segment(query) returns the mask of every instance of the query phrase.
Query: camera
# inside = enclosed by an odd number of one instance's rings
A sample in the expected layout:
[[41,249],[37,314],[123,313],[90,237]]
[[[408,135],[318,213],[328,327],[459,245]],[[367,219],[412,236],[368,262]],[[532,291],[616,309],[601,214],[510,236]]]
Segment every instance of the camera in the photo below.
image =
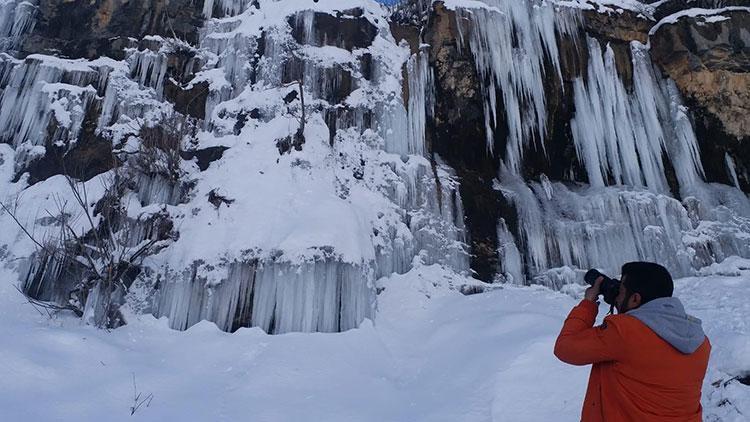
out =
[[586,283],[593,286],[598,277],[604,277],[600,287],[600,293],[607,304],[613,305],[615,304],[615,300],[619,292],[620,280],[614,279],[607,276],[595,269],[591,269],[583,276]]

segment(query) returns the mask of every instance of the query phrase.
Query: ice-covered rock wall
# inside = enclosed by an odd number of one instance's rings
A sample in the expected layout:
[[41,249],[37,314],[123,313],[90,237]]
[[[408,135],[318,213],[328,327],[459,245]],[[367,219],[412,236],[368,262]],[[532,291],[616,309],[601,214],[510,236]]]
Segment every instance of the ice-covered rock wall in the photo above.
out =
[[[378,278],[423,264],[441,264],[486,280],[559,286],[580,280],[581,271],[594,266],[615,275],[624,261],[642,259],[661,262],[680,276],[733,255],[750,256],[750,211],[745,123],[706,99],[706,86],[717,87],[737,111],[746,107],[746,14],[743,6],[687,12],[674,1],[649,5],[639,1],[579,0],[475,0],[415,1],[393,12],[373,0],[223,0],[84,4],[79,2],[0,0],[0,200],[35,237],[49,243],[72,231],[85,241],[105,232],[125,251],[153,240],[159,247],[111,293],[135,311],[168,317],[172,328],[185,329],[205,318],[227,331],[255,325],[269,332],[346,330],[375,315]],[[16,266],[26,292],[39,299],[65,303],[87,278],[75,256],[62,259],[37,248],[4,210],[0,215],[0,265]],[[83,182],[85,205],[76,207],[66,176]],[[102,289],[94,289],[86,301],[86,315],[95,314]],[[668,39],[678,40],[679,54],[665,55],[663,48]],[[702,63],[700,83],[691,80],[692,69],[684,63]]]
[[[637,3],[482,0],[478,2],[445,1],[435,5],[426,34],[434,49],[432,59],[438,69],[437,150],[458,153],[448,163],[455,166],[465,187],[468,181],[487,186],[482,193],[488,206],[468,208],[468,226],[482,224],[485,231],[472,239],[472,252],[499,250],[499,257],[484,257],[496,271],[494,278],[524,283],[530,281],[557,286],[580,279],[581,271],[594,266],[615,274],[627,260],[649,260],[664,263],[676,275],[686,275],[707,264],[733,254],[747,256],[750,211],[747,195],[732,187],[707,183],[704,163],[714,166],[715,157],[700,155],[709,139],[698,140],[679,86],[653,63],[648,43],[649,28],[680,20],[674,15],[657,24],[652,6]],[[486,137],[487,155],[465,154],[458,143],[462,133]],[[456,122],[452,114],[456,102],[466,103],[462,110],[480,106],[484,113],[471,115],[471,122]],[[601,15],[621,14],[620,24],[601,29]],[[721,155],[732,181],[733,158]],[[701,13],[730,20],[718,10],[693,12]],[[459,83],[456,63],[461,63],[467,76]],[[489,226],[489,221],[498,221],[496,231]],[[481,178],[476,178],[477,168],[483,169]],[[636,20],[636,24],[622,24],[628,19]],[[737,6],[725,12],[738,13]]]
[[[408,45],[395,43],[388,24],[388,10],[374,1],[292,2],[267,0],[238,2],[218,1],[204,3],[205,22],[195,43],[150,34],[123,47],[123,59],[63,59],[38,55],[22,59],[4,55],[0,131],[13,150],[2,151],[4,160],[16,161],[8,193],[52,189],[52,178],[26,176],[58,145],[62,161],[76,150],[78,140],[109,145],[112,164],[103,177],[115,173],[128,180],[117,192],[126,206],[124,230],[136,232],[132,244],[154,236],[165,243],[158,254],[150,256],[128,290],[127,299],[136,310],[168,317],[173,328],[184,329],[205,318],[225,330],[256,325],[269,332],[346,330],[375,315],[375,279],[393,272],[407,272],[415,262],[447,265],[458,271],[470,270],[464,236],[464,219],[455,176],[439,157],[427,155],[425,124],[433,103],[431,70],[425,53],[412,53]],[[25,290],[39,299],[63,302],[76,283],[76,265],[33,251],[18,229],[4,243],[20,245],[12,255],[32,258],[20,267],[26,275]],[[44,204],[19,197],[18,209],[45,212]],[[153,229],[156,215],[170,222],[171,233]],[[42,236],[54,236],[56,221],[51,219]],[[100,198],[91,196],[90,204],[94,209]],[[58,174],[69,174],[68,167],[60,166]],[[38,217],[22,221],[36,226]],[[7,214],[2,223],[12,225]]]

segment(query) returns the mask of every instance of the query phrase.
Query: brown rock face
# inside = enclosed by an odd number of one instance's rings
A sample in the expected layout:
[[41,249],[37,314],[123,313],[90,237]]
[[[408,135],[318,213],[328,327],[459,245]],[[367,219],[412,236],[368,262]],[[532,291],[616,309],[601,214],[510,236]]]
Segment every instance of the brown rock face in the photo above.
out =
[[139,1],[117,0],[52,0],[40,2],[35,29],[26,39],[22,48],[22,54],[42,53],[71,58],[92,58],[107,56],[117,59],[124,58],[123,48],[129,46],[128,37],[140,38],[146,35],[161,35],[180,38],[193,44],[197,43],[197,30],[202,24],[201,8],[203,2],[188,0],[155,0]]
[[725,164],[725,155],[729,155],[737,165],[737,175],[742,189],[750,192],[750,105],[750,11],[732,11],[708,17],[681,17],[674,23],[662,25],[651,36],[651,57],[676,83],[691,109],[708,179],[715,182],[730,183],[730,170]]
[[727,133],[738,138],[747,137],[750,132],[750,38],[750,12],[740,11],[732,11],[706,19],[702,17],[683,17],[673,24],[662,25],[651,37],[652,58],[673,79],[686,97],[693,100],[719,119]]
[[630,43],[634,40],[644,44],[648,43],[648,32],[655,22],[653,19],[630,10],[622,10],[604,13],[593,10],[587,10],[583,12],[584,22],[584,28],[587,34],[599,40],[603,47],[610,46],[615,54],[615,61],[618,72],[627,86],[632,86],[632,77],[633,73]]
[[584,25],[587,32],[593,36],[601,40],[620,42],[638,41],[645,44],[648,40],[648,33],[654,22],[654,20],[630,10],[623,10],[614,12],[606,13],[599,12],[595,10],[584,10]]

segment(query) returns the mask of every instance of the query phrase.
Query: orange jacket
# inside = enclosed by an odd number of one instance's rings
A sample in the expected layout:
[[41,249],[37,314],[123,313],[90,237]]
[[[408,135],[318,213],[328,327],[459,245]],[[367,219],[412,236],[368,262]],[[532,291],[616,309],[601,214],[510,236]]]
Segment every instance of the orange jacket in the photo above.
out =
[[702,382],[705,375],[711,347],[707,337],[692,354],[683,354],[661,338],[641,321],[626,313],[607,316],[601,326],[594,327],[598,305],[584,299],[579,305],[573,308],[565,322],[556,343],[554,353],[561,360],[572,365],[584,365],[593,364],[580,420],[584,422],[598,421],[615,422],[625,421],[650,422],[702,422],[702,408],[700,403]]

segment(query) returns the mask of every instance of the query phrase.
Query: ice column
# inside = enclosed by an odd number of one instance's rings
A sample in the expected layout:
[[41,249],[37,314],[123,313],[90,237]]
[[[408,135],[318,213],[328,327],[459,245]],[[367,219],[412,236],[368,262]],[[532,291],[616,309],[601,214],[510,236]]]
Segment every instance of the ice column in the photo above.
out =
[[612,184],[644,187],[657,192],[668,192],[663,159],[665,152],[676,170],[680,187],[684,189],[701,180],[703,172],[695,136],[676,88],[672,82],[663,80],[655,74],[645,46],[635,42],[631,45],[633,60],[633,93],[628,92],[616,71],[614,51],[608,46],[603,55],[598,40],[588,38],[589,53],[588,81],[577,79],[574,83],[574,97],[576,113],[571,125],[577,152],[585,166],[591,184],[599,187]]
[[35,24],[36,7],[31,1],[17,0],[0,0],[0,53],[15,50],[23,40],[23,36],[31,32]]
[[616,274],[623,263],[632,260],[648,260],[662,263],[677,276],[690,274],[691,270],[692,251],[683,242],[683,233],[692,229],[692,223],[686,210],[679,201],[665,195],[616,187],[600,188],[593,187],[572,189],[560,183],[552,184],[553,190],[550,196],[542,183],[533,182],[527,185],[519,178],[512,178],[506,173],[502,180],[503,189],[511,192],[509,196],[518,211],[518,221],[522,237],[519,243],[525,257],[525,271],[529,279],[536,279],[538,283],[549,284],[560,276],[553,274],[555,268],[586,269],[594,267]]
[[571,122],[576,149],[586,168],[591,185],[601,187],[609,184],[610,178],[614,184],[647,187],[658,192],[668,192],[662,159],[665,143],[658,111],[653,97],[660,92],[648,76],[641,74],[642,69],[634,69],[635,94],[630,95],[618,75],[613,50],[608,46],[603,56],[597,40],[589,37],[588,44],[590,54],[587,84],[578,78],[574,84],[575,117]]
[[97,89],[91,86],[100,82],[98,71],[82,62],[68,61],[42,56],[29,56],[25,61],[15,63],[7,76],[7,84],[0,94],[0,141],[12,144],[17,151],[17,172],[26,163],[44,153],[44,146],[47,141],[62,146],[75,141],[89,105],[96,98]]
[[728,175],[735,187],[739,188],[739,180],[736,171],[736,166],[731,156],[727,153],[725,153],[725,161],[726,167],[728,171]]
[[428,61],[428,56],[426,52],[422,52],[412,55],[407,64],[407,70],[409,91],[408,108],[408,141],[407,151],[409,154],[424,155],[426,147],[425,137],[427,122],[427,118],[434,113],[434,82],[432,70]]
[[161,51],[153,51],[147,48],[142,50],[133,51],[128,58],[131,70],[131,78],[137,81],[143,87],[149,87],[155,90],[158,99],[161,99],[163,94],[164,80],[168,66],[168,59],[166,54]]
[[205,18],[212,18],[214,10],[217,6],[224,16],[235,16],[243,12],[246,8],[250,0],[218,0],[218,5],[216,4],[217,0],[205,0],[202,13]]
[[153,310],[156,316],[168,316],[172,327],[178,329],[186,329],[203,319],[215,322],[221,330],[232,331],[240,327],[257,326],[269,333],[282,333],[294,331],[311,332],[317,331],[334,332],[356,328],[364,318],[372,317],[374,309],[374,294],[367,271],[354,265],[331,261],[318,261],[298,264],[267,262],[233,263],[228,266],[227,278],[213,285],[198,277],[198,264],[193,268],[192,276],[183,281],[181,277],[174,277],[161,285]]
[[[234,97],[244,90],[252,75],[252,66],[258,47],[258,40],[253,36],[248,35],[236,30],[240,24],[241,20],[211,20],[206,23],[205,29],[201,31],[201,48],[215,56],[215,67],[223,71],[225,80],[231,85],[231,97]],[[269,29],[266,35],[265,56],[271,56],[280,49],[274,47],[276,31]],[[218,86],[223,82],[214,78],[210,79],[212,91],[219,91]],[[280,68],[268,74],[280,78]],[[270,59],[273,64],[278,65],[281,61],[272,61],[281,57],[274,57]]]

